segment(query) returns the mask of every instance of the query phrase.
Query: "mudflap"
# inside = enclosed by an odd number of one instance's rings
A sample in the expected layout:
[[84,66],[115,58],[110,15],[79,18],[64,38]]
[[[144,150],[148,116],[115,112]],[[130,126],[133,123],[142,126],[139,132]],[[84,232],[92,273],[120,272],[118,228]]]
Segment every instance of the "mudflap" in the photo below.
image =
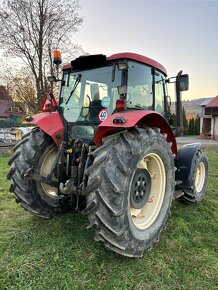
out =
[[[182,191],[191,189],[192,185],[192,175],[194,167],[194,161],[198,151],[201,146],[201,143],[191,143],[193,144],[188,144],[181,147],[178,153],[178,157],[176,161],[176,166],[177,170],[176,173],[176,190]],[[181,196],[180,194],[179,197]]]

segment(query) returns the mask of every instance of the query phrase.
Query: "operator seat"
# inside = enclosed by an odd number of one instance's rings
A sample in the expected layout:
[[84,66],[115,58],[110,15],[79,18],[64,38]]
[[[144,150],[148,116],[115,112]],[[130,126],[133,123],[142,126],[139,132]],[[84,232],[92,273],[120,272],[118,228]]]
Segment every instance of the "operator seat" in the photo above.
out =
[[99,111],[103,108],[101,104],[100,94],[99,92],[99,88],[98,84],[94,83],[92,84],[90,84],[91,97],[92,101],[90,103],[89,110],[90,108],[89,115],[89,120],[92,121],[98,121],[98,115]]

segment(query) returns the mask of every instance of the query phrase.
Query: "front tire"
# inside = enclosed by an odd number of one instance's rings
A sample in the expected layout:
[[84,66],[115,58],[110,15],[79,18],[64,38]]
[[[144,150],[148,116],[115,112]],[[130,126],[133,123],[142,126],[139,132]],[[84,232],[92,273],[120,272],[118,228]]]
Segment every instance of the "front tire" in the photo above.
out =
[[[49,173],[50,169],[58,150],[51,138],[42,131],[38,129],[34,129],[29,133],[14,147],[14,153],[8,163],[10,166],[10,170],[7,177],[11,182],[10,191],[14,193],[17,201],[25,209],[37,216],[45,218],[53,217],[58,212],[63,211],[64,207],[64,197],[58,195],[58,190],[57,188],[33,179],[24,177],[24,172],[33,171],[37,174],[46,177]],[[55,179],[54,175],[51,179]]]
[[174,161],[171,149],[164,136],[160,134],[159,129],[143,128],[134,128],[128,131],[124,131],[105,138],[103,145],[94,152],[94,164],[87,169],[88,183],[86,190],[89,194],[87,198],[87,207],[84,212],[88,214],[88,218],[90,222],[90,227],[95,226],[95,240],[103,242],[106,247],[122,255],[132,257],[139,257],[143,255],[144,250],[151,248],[153,243],[159,240],[159,236],[165,225],[169,213],[173,195],[175,182]]

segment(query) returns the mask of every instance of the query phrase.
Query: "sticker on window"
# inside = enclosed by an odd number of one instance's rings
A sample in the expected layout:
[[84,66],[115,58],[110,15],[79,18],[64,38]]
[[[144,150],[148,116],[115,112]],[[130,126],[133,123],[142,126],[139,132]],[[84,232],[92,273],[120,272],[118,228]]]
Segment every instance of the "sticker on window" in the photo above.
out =
[[99,112],[98,117],[99,121],[102,122],[106,120],[108,116],[108,111],[105,109],[103,109]]

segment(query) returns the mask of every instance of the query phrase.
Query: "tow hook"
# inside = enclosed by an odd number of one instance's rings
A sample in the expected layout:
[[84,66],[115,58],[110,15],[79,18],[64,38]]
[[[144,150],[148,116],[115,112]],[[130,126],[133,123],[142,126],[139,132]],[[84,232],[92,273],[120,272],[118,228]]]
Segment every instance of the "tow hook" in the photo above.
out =
[[60,183],[59,189],[61,193],[66,195],[74,193],[78,191],[78,188],[74,185],[74,181],[73,179],[69,179],[69,181],[68,179],[64,185],[64,183]]

